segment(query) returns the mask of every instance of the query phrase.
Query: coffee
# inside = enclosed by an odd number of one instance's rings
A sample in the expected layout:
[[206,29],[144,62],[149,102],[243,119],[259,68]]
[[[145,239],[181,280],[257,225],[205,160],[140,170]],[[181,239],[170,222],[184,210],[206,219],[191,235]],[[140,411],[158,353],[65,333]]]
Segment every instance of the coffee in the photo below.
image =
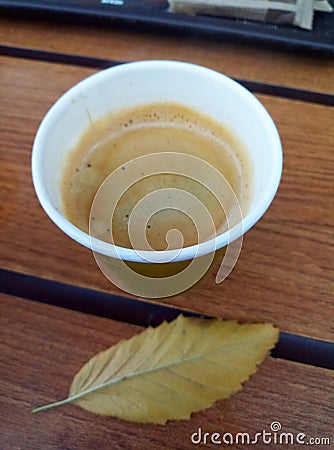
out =
[[[214,231],[223,232],[227,227],[227,218],[229,211],[233,206],[233,199],[226,187],[210,175],[210,166],[214,167],[225,177],[239,201],[242,213],[246,214],[251,197],[252,169],[247,153],[242,144],[233,134],[219,123],[197,111],[176,103],[155,103],[111,113],[92,123],[82,136],[76,147],[72,149],[64,163],[61,182],[62,204],[65,217],[83,231],[88,232],[91,207],[97,191],[106,178],[117,169],[125,179],[133,179],[133,168],[131,161],[144,155],[162,154],[176,152],[193,157],[195,174],[199,159],[203,161],[200,180],[185,174],[182,166],[170,168],[163,164],[155,173],[151,173],[150,159],[146,159],[140,170],[135,174],[136,182],[130,186],[116,199],[109,198],[117,204],[108,225],[99,237],[123,247],[133,248],[127,229],[133,213],[135,218],[132,222],[132,226],[145,229],[145,236],[151,248],[158,250],[198,244],[198,228],[202,228],[200,241],[210,239]],[[205,205],[208,215],[203,214],[200,226],[193,218],[201,210],[199,205]],[[147,249],[147,244],[136,241],[137,250]],[[188,173],[192,171],[191,157],[189,158]],[[218,197],[212,191],[221,193]],[[134,209],[139,201],[141,206]],[[179,230],[169,234],[170,230]]]

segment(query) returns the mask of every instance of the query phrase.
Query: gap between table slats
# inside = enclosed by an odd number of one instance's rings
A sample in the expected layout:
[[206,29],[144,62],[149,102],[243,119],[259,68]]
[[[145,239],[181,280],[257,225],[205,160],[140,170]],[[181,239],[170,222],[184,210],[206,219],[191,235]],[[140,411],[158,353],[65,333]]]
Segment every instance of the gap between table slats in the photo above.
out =
[[[126,61],[118,61],[107,59],[84,56],[55,52],[10,46],[0,45],[0,55],[4,56],[42,61],[53,63],[73,65],[100,69],[104,69],[126,63]],[[256,93],[308,102],[330,106],[334,106],[334,95],[313,91],[288,87],[284,86],[235,78],[235,80],[251,91]]]
[[[188,316],[207,317],[197,313],[138,299],[126,297],[64,283],[7,270],[0,269],[0,280],[1,292],[23,298],[65,308],[145,327],[150,326],[156,326],[164,320],[171,321],[181,313]],[[304,336],[297,335],[281,331],[279,341],[272,353],[273,357],[279,358],[329,369],[334,369],[334,343]]]

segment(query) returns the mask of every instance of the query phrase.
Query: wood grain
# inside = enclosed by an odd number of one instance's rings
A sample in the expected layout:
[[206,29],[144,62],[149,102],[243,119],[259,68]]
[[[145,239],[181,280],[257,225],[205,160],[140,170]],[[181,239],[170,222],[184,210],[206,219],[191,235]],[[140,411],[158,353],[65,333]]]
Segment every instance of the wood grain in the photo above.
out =
[[[282,138],[285,160],[282,182],[275,200],[263,218],[246,234],[238,263],[229,278],[219,285],[214,282],[215,273],[208,274],[204,281],[186,293],[161,302],[201,313],[246,321],[270,321],[285,331],[333,341],[333,263],[329,249],[333,242],[333,201],[331,176],[334,168],[332,147],[334,112],[333,108],[281,99],[259,96],[275,120]],[[99,270],[91,253],[63,234],[50,220],[39,205],[33,190],[30,169],[31,145],[40,120],[56,98],[77,81],[94,72],[88,69],[2,58],[1,63],[0,87],[1,97],[0,110],[2,178],[1,187],[3,193],[1,235],[1,266],[7,269],[110,292],[125,295],[107,281]]]
[[[31,415],[31,409],[41,404],[65,397],[73,376],[86,361],[96,353],[140,331],[139,327],[33,302],[15,297],[0,295],[0,330],[2,338],[0,342],[0,371],[1,375],[0,408],[1,431],[0,438],[0,449],[5,450],[21,449],[28,450],[42,449],[47,450],[72,449],[89,450],[109,448],[119,450],[143,449],[147,450],[172,449],[189,450],[195,447],[190,436],[201,428],[204,432],[233,433],[249,432],[253,438],[256,432],[270,431],[270,424],[274,421],[280,422],[284,433],[305,433],[308,437],[320,437],[334,439],[331,423],[333,412],[333,377],[330,371],[268,357],[256,373],[245,385],[243,390],[226,401],[220,401],[213,408],[194,414],[190,421],[171,422],[164,426],[134,424],[111,418],[95,416],[73,405],[68,405],[36,415]],[[245,445],[233,444],[230,449],[243,449]],[[199,446],[203,448],[218,448],[213,444]],[[259,448],[265,448],[264,443],[258,443]],[[295,450],[301,445],[292,445]],[[316,446],[324,449],[330,446]]]
[[3,44],[7,45],[73,54],[125,61],[152,59],[168,59],[185,61],[206,66],[222,72],[232,77],[305,89],[329,93],[334,93],[334,58],[323,58],[300,53],[259,48],[247,44],[241,45],[201,38],[188,34],[182,38],[167,33],[139,32],[130,29],[113,26],[94,26],[36,20],[24,20],[2,17],[0,21],[0,39]]

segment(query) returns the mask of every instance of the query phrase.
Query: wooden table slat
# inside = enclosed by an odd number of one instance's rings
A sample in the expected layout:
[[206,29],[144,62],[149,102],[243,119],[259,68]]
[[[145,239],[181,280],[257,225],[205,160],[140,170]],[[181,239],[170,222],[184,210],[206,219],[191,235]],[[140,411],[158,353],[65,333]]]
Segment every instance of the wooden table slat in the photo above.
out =
[[128,61],[154,59],[168,59],[185,61],[206,66],[222,72],[233,77],[254,81],[274,84],[334,94],[333,72],[334,68],[334,58],[320,57],[283,50],[276,50],[207,39],[188,35],[183,37],[166,34],[157,34],[148,30],[140,33],[127,27],[105,26],[94,27],[94,26],[38,20],[29,20],[0,17],[0,40],[5,45],[21,47],[123,61]]
[[[71,404],[34,415],[30,412],[35,406],[66,397],[72,377],[91,356],[123,339],[141,331],[140,327],[34,302],[6,295],[0,295],[0,369],[1,377],[0,400],[0,449],[5,450],[22,449],[26,450],[93,449],[107,448],[130,450],[134,449],[157,450],[167,448],[185,450],[194,448],[191,438],[192,433],[198,432],[199,428],[208,433],[231,433],[235,437],[237,433],[246,432],[254,438],[256,432],[270,431],[270,424],[275,421],[280,422],[283,433],[291,433],[296,437],[298,433],[305,433],[308,439],[312,437],[334,439],[331,420],[333,413],[333,373],[327,370],[268,357],[253,377],[244,385],[244,389],[229,399],[218,402],[213,408],[194,414],[190,421],[173,421],[164,426],[134,424],[111,418],[95,416]],[[241,449],[246,445],[236,444],[230,448]],[[200,445],[204,448],[217,448],[217,445]],[[315,448],[331,448],[328,446],[318,446]],[[295,450],[302,445],[292,445]]]

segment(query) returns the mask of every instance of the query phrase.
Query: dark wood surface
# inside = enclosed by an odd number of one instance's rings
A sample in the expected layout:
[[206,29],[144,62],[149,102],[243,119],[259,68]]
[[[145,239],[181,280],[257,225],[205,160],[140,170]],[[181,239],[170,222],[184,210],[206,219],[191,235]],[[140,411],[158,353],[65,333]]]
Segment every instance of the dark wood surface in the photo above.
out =
[[121,61],[129,61],[153,59],[165,59],[180,60],[207,66],[236,78],[329,93],[334,93],[333,78],[334,60],[324,57],[311,57],[306,54],[250,47],[246,43],[242,45],[197,38],[188,34],[182,37],[165,34],[155,34],[149,30],[139,33],[128,28],[124,29],[110,26],[87,27],[86,25],[63,24],[59,22],[22,20],[14,20],[4,17],[0,18],[0,37],[2,44],[22,48],[30,48],[68,54],[104,58]]
[[[309,437],[329,438],[334,443],[331,424],[333,415],[333,372],[320,366],[321,339],[333,343],[334,330],[333,283],[334,269],[332,256],[334,215],[333,184],[334,162],[333,152],[334,132],[334,60],[188,37],[181,40],[171,36],[102,27],[93,27],[0,17],[0,24],[0,66],[0,128],[1,182],[0,251],[3,294],[0,301],[0,449],[46,450],[51,449],[192,449],[191,434],[201,428],[208,432],[256,432],[269,429],[272,421],[280,421],[284,432],[303,432]],[[129,297],[108,282],[99,270],[90,251],[73,242],[50,221],[38,203],[32,186],[30,164],[32,142],[40,121],[57,98],[74,84],[98,70],[99,59],[126,61],[159,58],[184,60],[207,66],[254,85],[256,95],[269,111],[278,127],[284,150],[284,165],[282,181],[276,197],[266,214],[245,236],[241,255],[231,275],[220,285],[215,285],[213,272],[189,292],[166,300],[152,301],[133,299],[131,303],[132,316],[115,296]],[[240,393],[208,410],[197,414],[188,422],[172,422],[165,426],[141,426],[92,415],[72,405],[31,416],[32,407],[65,397],[72,378],[84,362],[97,352],[143,329],[130,323],[150,323],[161,305],[174,307],[188,312],[246,321],[272,322],[285,332],[278,358],[269,357]],[[312,364],[302,364],[284,359],[295,335],[312,337]],[[90,306],[88,313],[80,299],[79,287],[89,288],[92,306],[100,293],[108,294],[102,311]],[[57,282],[58,298],[64,293],[60,307],[43,303],[56,303],[54,293],[42,287],[44,281]],[[333,366],[333,344],[328,344],[325,358],[328,366]],[[308,353],[308,342],[301,337],[301,351]],[[77,291],[75,303],[69,294],[68,286]],[[88,68],[90,58],[95,58],[96,68]],[[307,448],[331,448],[325,444]],[[299,346],[294,353],[298,361]],[[237,449],[245,446],[231,445]]]
[[[226,401],[220,401],[210,409],[194,414],[190,421],[173,421],[164,426],[131,424],[111,418],[95,416],[72,405],[68,405],[33,415],[30,410],[42,404],[65,398],[74,375],[91,356],[125,338],[141,331],[140,327],[34,302],[2,294],[0,303],[1,323],[0,366],[2,385],[0,397],[1,404],[0,413],[1,424],[0,449],[50,450],[55,449],[122,449],[126,450],[191,449],[197,447],[191,441],[191,435],[200,428],[206,432],[232,433],[247,432],[253,436],[264,429],[269,432],[271,423],[278,420],[282,426],[282,432],[304,433],[309,437],[323,437],[334,438],[331,428],[331,418],[333,403],[333,374],[328,370],[304,365],[279,359],[269,358],[261,365],[259,370],[245,385],[243,390]],[[216,448],[218,445],[208,445],[201,448]],[[246,446],[235,445],[231,448],[242,449]],[[292,448],[302,448],[300,444]]]

